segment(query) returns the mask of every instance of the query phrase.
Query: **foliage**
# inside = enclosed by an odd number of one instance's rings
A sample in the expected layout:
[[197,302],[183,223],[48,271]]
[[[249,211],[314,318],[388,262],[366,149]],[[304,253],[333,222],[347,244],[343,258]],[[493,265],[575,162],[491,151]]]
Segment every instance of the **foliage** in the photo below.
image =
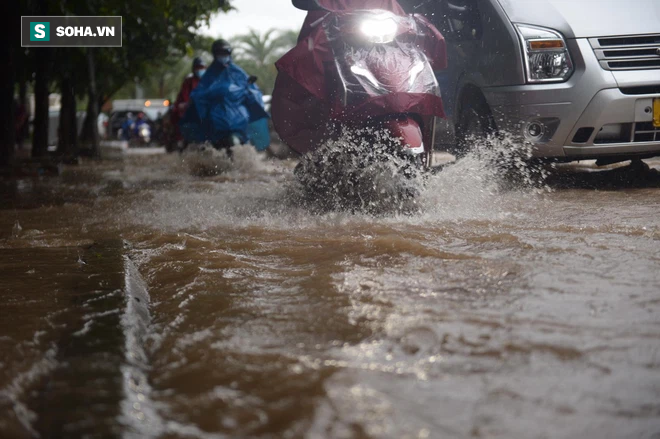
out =
[[[48,93],[57,90],[65,97],[60,116],[75,119],[76,100],[88,96],[87,116],[81,133],[93,150],[98,152],[98,136],[96,132],[96,115],[103,101],[109,98],[127,82],[135,78],[153,76],[153,63],[192,54],[196,30],[202,25],[209,22],[213,13],[220,9],[224,11],[231,9],[230,0],[143,0],[131,2],[127,0],[20,0],[18,4],[18,14],[13,11],[2,15],[9,42],[3,46],[3,59],[7,60],[10,73],[6,86],[1,87],[3,111],[9,116],[0,133],[0,165],[7,164],[11,159],[14,146],[13,122],[15,83],[19,84],[19,90],[26,90],[28,83],[33,83],[35,92],[34,133],[32,154],[36,158],[47,154],[48,112]],[[56,48],[42,47],[26,49],[20,47],[17,40],[19,33],[17,26],[19,16],[71,15],[80,16],[122,16],[123,48]],[[65,127],[75,127],[75,120],[60,120],[60,131]],[[3,2],[3,12],[10,12],[9,2]],[[162,94],[164,79],[161,75],[159,88]],[[75,136],[76,130],[67,128]]]
[[168,56],[159,60],[155,60],[146,67],[143,75],[138,82],[131,81],[123,86],[113,97],[117,99],[134,98],[136,93],[136,86],[141,86],[146,97],[164,98],[173,101],[178,93],[181,84],[186,76],[191,73],[192,60],[197,56],[201,57],[209,64],[212,59],[209,50],[213,41],[211,37],[200,35],[195,35],[194,39],[188,43],[183,51],[172,48]]
[[[25,0],[21,5],[23,15],[123,15],[123,47],[96,49],[95,54],[98,87],[104,98],[109,98],[128,82],[140,77],[150,77],[155,65],[164,60],[181,59],[181,55],[189,55],[195,52],[195,42],[198,38],[195,32],[203,23],[208,23],[212,15],[219,9],[226,11],[231,8],[228,0],[145,0],[131,2],[125,0]],[[82,96],[86,93],[87,73],[84,48],[58,48],[53,51],[54,67],[50,85],[57,85],[61,76],[73,76],[77,95]],[[29,49],[23,52],[25,69],[21,70],[19,80],[33,81],[34,61],[41,49]]]
[[232,42],[235,47],[234,56],[234,61],[250,74],[259,77],[259,85],[266,94],[272,94],[272,92],[277,73],[275,63],[282,55],[295,46],[297,38],[297,33],[293,31],[280,31],[273,29],[268,30],[263,33],[259,33],[252,28],[248,33],[232,39]]
[[[185,76],[191,73],[191,65],[194,57],[199,56],[209,63],[213,60],[209,50],[215,38],[201,35],[196,35],[192,40],[186,43],[184,51],[173,47],[165,58],[155,60],[147,65],[138,81],[130,81],[113,97],[118,98],[134,98],[136,94],[136,86],[139,85],[143,90],[145,97],[156,97],[174,100]],[[247,34],[236,37],[231,40],[234,49],[234,61],[249,73],[259,78],[258,84],[266,94],[271,94],[277,73],[274,63],[297,43],[297,31],[280,31],[271,29],[261,33],[251,29]]]
[[142,0],[138,2],[126,3],[122,0],[113,0],[122,2],[124,13],[124,48],[104,52],[105,58],[102,62],[119,68],[103,89],[109,94],[117,90],[128,80],[138,77],[147,77],[152,63],[170,60],[173,55],[188,53],[195,38],[195,30],[203,23],[209,21],[211,14],[218,6],[217,0],[197,0],[193,2],[186,0]]

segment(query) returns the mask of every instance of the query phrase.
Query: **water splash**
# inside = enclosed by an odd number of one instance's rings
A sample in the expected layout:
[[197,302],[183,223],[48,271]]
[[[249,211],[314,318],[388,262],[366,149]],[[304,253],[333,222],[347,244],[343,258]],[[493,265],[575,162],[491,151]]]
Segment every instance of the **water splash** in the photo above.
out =
[[521,141],[519,137],[510,133],[503,132],[495,135],[491,135],[484,139],[478,138],[471,138],[472,147],[466,158],[479,162],[480,168],[480,173],[497,184],[501,190],[523,190],[540,189],[545,191],[550,189],[545,183],[548,176],[548,168],[541,163],[533,159],[534,147],[532,143],[525,141]]
[[[446,164],[439,172],[421,172],[404,159],[386,148],[385,140],[370,141],[354,131],[325,144],[313,153],[303,157],[296,171],[292,172],[296,162],[267,160],[250,146],[235,147],[231,161],[224,153],[213,150],[184,154],[183,159],[163,160],[171,165],[170,174],[179,184],[163,187],[147,185],[149,189],[115,219],[112,226],[138,224],[163,230],[207,230],[211,228],[262,227],[279,230],[328,228],[373,224],[375,219],[383,224],[435,224],[439,222],[488,221],[524,215],[542,187],[520,157],[530,153],[528,146],[516,143],[511,139],[491,139],[489,144],[475,145],[474,151],[458,161]],[[214,171],[224,169],[222,174],[201,180],[191,177],[185,166],[193,167],[190,160]],[[507,155],[514,162],[523,183],[513,184],[501,164]],[[220,164],[216,166],[203,157],[219,157]],[[141,179],[153,178],[150,174],[139,173]]]
[[264,159],[263,155],[258,153],[252,145],[238,145],[231,148],[231,154],[225,149],[220,150],[216,149],[209,143],[197,144],[190,145],[182,155],[183,161],[187,166],[190,173],[195,176],[205,177],[234,172],[247,174],[262,172],[265,168],[263,163]]
[[440,172],[436,172],[426,181],[425,190],[420,194],[419,202],[426,217],[437,219],[490,219],[509,215],[521,202],[530,201],[529,198],[550,190],[545,183],[548,173],[545,167],[532,161],[532,145],[520,142],[510,135],[504,134],[478,140],[473,138],[471,150],[464,157],[443,166]]
[[329,141],[313,152],[303,157],[295,172],[298,182],[298,194],[304,205],[314,212],[345,211],[374,215],[409,214],[444,211],[464,211],[471,205],[475,215],[479,210],[489,212],[498,209],[499,197],[512,190],[532,193],[546,189],[544,183],[547,173],[543,167],[532,163],[532,146],[518,141],[511,135],[501,135],[483,140],[474,140],[470,153],[460,160],[428,172],[399,152],[398,140],[392,138],[385,132],[344,131],[338,139]]
[[425,178],[419,166],[413,162],[414,158],[407,156],[400,151],[399,140],[391,138],[388,132],[359,130],[355,131],[344,130],[339,138],[328,141],[316,150],[304,156],[295,171],[298,182],[298,193],[303,204],[317,212],[338,211],[347,211],[380,215],[393,212],[409,213],[417,210],[416,198],[423,189]]

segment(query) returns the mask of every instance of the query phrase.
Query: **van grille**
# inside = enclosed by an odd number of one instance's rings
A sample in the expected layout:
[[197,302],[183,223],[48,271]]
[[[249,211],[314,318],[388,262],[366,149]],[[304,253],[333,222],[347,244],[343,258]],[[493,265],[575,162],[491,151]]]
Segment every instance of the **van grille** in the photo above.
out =
[[660,141],[660,128],[655,127],[652,122],[645,122],[643,123],[636,123],[634,126],[634,142],[649,142]]
[[638,36],[632,36],[601,38],[593,38],[589,40],[600,64],[606,70],[637,70],[660,69],[660,35],[642,35]]
[[[660,128],[654,126],[653,122],[632,122],[634,123],[610,124],[606,125],[601,128],[595,137],[593,143],[594,145],[609,144],[639,143],[660,142]],[[573,140],[573,144],[584,143],[588,143],[588,138],[582,142],[576,141],[577,133]],[[582,128],[577,132],[579,133],[586,128]],[[593,130],[592,127],[587,129]]]

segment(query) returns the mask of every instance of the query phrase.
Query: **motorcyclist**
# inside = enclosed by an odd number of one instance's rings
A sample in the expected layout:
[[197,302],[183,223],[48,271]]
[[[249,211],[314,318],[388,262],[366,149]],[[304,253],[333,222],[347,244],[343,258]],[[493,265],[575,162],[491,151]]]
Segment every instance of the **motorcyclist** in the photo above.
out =
[[[233,63],[232,55],[233,51],[233,48],[230,43],[223,39],[219,39],[214,42],[212,46],[212,53],[214,57],[214,61],[211,66],[217,66],[221,69],[226,68],[231,63]],[[248,80],[249,84],[254,84],[259,79],[255,76],[249,76]]]
[[192,64],[192,73],[186,76],[182,84],[178,95],[174,105],[174,111],[178,116],[178,118],[182,117],[188,106],[191,92],[197,87],[202,77],[206,71],[207,67],[203,59],[199,57],[195,57]]
[[382,9],[390,11],[400,15],[406,14],[403,9],[396,0],[292,0],[293,5],[297,8],[308,11],[308,13],[298,38],[298,42],[309,36],[315,25],[321,19],[327,14],[327,10],[334,11],[339,11],[361,9]]
[[126,118],[121,127],[122,140],[129,141],[133,132],[134,126],[134,116],[132,112],[127,113]]
[[229,149],[237,143],[246,143],[250,140],[249,127],[252,123],[268,118],[268,114],[265,112],[261,92],[255,84],[256,78],[252,77],[232,62],[233,47],[225,40],[220,39],[213,43],[211,49],[214,59],[195,90],[191,94],[191,102],[195,105],[190,105],[179,125],[187,141],[195,143],[210,142],[218,149]]
[[[293,5],[297,8],[308,11],[307,17],[304,22],[298,38],[298,42],[309,36],[322,18],[330,11],[344,11],[374,9],[382,9],[392,12],[397,15],[406,15],[405,11],[398,0],[292,0]],[[420,31],[430,37],[424,39],[422,48],[428,57],[435,70],[441,70],[446,68],[446,57],[444,40],[431,23],[424,16],[418,15],[415,17],[422,30]],[[407,5],[412,2],[408,0]]]
[[[399,16],[407,16],[406,12],[397,0],[292,0],[293,5],[308,12],[298,39],[299,44],[276,63],[278,74],[273,94],[272,103],[273,122],[279,135],[291,147],[299,152],[309,150],[327,137],[328,121],[331,117],[332,109],[326,99],[327,78],[332,75],[325,70],[334,68],[334,59],[333,50],[326,33],[321,31],[324,20],[331,12],[339,13],[369,9],[382,9]],[[438,31],[427,19],[420,15],[415,15],[416,31],[418,36],[416,46],[424,52],[435,71],[446,68],[446,56],[444,39]]]
[[145,116],[144,112],[139,112],[136,119],[134,124],[133,125],[133,136],[138,137],[139,135],[139,131],[141,126],[148,123]]
[[[217,70],[224,70],[232,61],[232,56],[233,48],[230,43],[223,39],[220,39],[213,42],[211,50],[214,60],[211,66]],[[225,137],[215,142],[215,146],[220,149],[225,148],[231,154],[231,148],[234,143],[234,139],[230,136],[225,136]]]
[[232,55],[233,49],[229,42],[223,39],[220,39],[213,42],[211,50],[214,60],[213,64],[226,68],[232,60]]
[[185,77],[170,113],[169,119],[169,123],[171,127],[171,134],[169,150],[174,150],[176,145],[183,140],[179,127],[179,122],[185,113],[188,107],[192,91],[197,87],[207,68],[206,64],[201,57],[194,57],[192,64],[192,72]]

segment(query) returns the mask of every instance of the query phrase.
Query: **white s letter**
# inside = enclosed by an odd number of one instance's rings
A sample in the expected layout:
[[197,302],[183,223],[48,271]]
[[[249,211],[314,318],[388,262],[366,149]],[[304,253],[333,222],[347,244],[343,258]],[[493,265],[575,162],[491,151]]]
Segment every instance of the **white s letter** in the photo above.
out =
[[35,26],[35,37],[41,39],[45,38],[45,26],[41,24],[39,24]]

